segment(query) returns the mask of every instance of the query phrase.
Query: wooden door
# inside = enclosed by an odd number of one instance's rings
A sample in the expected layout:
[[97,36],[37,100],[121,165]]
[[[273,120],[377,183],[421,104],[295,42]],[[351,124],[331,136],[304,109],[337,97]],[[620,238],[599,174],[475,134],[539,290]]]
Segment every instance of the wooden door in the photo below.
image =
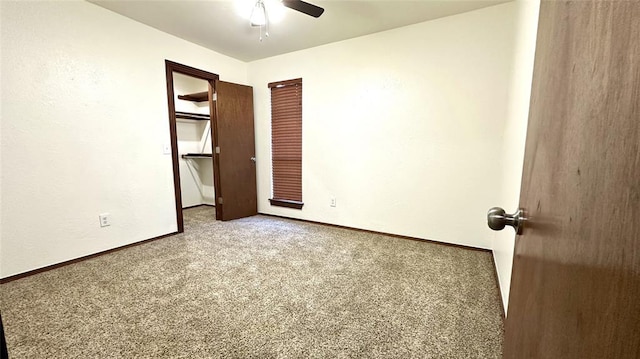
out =
[[505,337],[505,358],[640,358],[640,2],[636,1],[543,1],[541,5],[531,103],[520,204],[528,217],[523,234],[517,237]]
[[216,218],[225,221],[250,216],[257,214],[254,119],[253,114],[253,92],[252,87],[215,80],[215,88],[216,98],[214,102],[213,131],[214,155],[214,173],[216,196]]

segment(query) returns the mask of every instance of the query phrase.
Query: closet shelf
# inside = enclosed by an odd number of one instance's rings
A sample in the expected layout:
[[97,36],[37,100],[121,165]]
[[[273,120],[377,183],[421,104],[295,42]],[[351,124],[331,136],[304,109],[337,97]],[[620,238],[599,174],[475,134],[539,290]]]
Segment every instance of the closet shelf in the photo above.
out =
[[196,102],[204,102],[208,101],[208,91],[203,92],[195,93],[183,95],[178,95],[178,99]]
[[182,112],[176,111],[175,113],[177,118],[193,120],[200,120],[198,121],[206,120],[206,121],[210,120],[210,116],[208,114],[204,114],[187,112]]
[[212,154],[210,153],[187,153],[180,156],[185,159],[194,158],[212,158]]

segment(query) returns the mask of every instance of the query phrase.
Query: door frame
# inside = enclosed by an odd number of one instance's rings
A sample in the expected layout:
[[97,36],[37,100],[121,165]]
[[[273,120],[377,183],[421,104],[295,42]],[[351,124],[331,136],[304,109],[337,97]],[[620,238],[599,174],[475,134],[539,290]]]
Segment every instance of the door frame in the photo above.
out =
[[[175,104],[174,83],[173,74],[174,72],[204,80],[209,83],[209,101],[211,128],[212,136],[211,135],[212,150],[216,145],[214,135],[214,120],[215,114],[211,95],[215,88],[215,81],[219,79],[219,75],[165,59],[165,65],[167,92],[169,123],[171,150],[173,172],[175,204],[176,208],[177,232],[184,233],[184,225],[182,203],[180,179],[178,150],[177,127]],[[216,179],[216,165],[214,162],[214,189],[215,193],[219,193],[219,183]],[[219,206],[216,206],[216,218],[218,220]]]

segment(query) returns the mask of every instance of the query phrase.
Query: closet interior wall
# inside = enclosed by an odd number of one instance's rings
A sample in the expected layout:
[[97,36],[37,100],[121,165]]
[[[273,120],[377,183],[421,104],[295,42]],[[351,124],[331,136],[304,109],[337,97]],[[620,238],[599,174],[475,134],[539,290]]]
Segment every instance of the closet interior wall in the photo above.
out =
[[[177,115],[176,121],[177,133],[181,191],[183,208],[201,205],[215,205],[215,197],[213,171],[213,161],[211,157],[184,156],[188,154],[212,154],[210,121],[199,119],[185,119]],[[174,85],[175,107],[176,113],[184,113],[201,114],[209,118],[209,101],[200,102],[182,99],[178,96],[204,92],[208,91],[208,81],[173,72]]]

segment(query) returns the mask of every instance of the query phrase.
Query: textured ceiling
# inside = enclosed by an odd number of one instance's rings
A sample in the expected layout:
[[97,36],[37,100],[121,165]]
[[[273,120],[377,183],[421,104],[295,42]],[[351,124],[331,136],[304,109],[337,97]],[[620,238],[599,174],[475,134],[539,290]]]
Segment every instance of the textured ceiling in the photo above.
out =
[[[309,2],[325,8],[324,14],[317,19],[290,9],[281,9],[281,21],[272,21],[269,31],[270,36],[263,41],[259,42],[259,29],[250,26],[248,20],[240,15],[240,9],[248,9],[249,14],[253,0],[203,1],[131,0],[89,0],[95,4],[160,30],[226,55],[245,61],[251,61],[404,26],[511,1],[509,0],[474,0],[366,1],[362,0],[342,1],[310,0]],[[271,17],[278,17],[274,9]]]

